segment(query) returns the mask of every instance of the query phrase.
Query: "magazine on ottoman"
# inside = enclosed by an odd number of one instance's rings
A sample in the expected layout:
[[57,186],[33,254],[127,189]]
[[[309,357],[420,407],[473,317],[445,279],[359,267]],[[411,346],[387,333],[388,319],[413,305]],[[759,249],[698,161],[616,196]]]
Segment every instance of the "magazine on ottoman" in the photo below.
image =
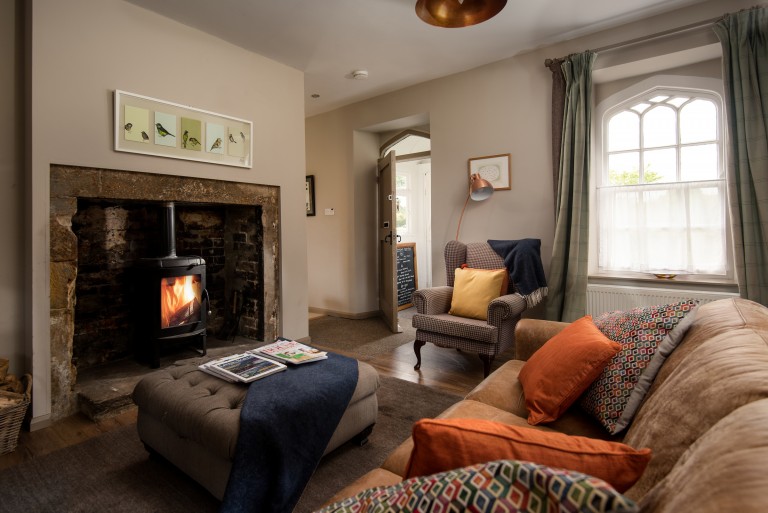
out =
[[231,382],[249,383],[286,369],[285,364],[260,356],[249,351],[247,352],[228,356],[209,361],[198,366],[199,369],[207,373]]

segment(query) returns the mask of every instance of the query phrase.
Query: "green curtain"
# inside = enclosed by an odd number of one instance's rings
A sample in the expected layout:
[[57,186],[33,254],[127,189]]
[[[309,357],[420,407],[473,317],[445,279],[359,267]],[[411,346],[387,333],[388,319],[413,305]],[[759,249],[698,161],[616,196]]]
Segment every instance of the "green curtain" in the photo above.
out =
[[768,8],[759,7],[727,15],[714,25],[714,30],[721,42],[723,57],[723,77],[725,89],[728,126],[727,165],[727,185],[735,253],[735,269],[741,296],[768,306],[768,41]]
[[555,217],[555,238],[548,282],[549,292],[546,308],[546,317],[551,320],[574,321],[585,314],[588,265],[589,187],[590,139],[592,104],[592,82],[591,73],[596,54],[590,51],[569,56],[561,65],[565,83],[564,109]]

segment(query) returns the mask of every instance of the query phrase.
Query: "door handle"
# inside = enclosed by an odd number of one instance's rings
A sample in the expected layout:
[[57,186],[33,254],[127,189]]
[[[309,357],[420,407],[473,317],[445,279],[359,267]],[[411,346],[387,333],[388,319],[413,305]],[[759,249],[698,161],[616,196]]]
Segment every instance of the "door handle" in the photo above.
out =
[[399,244],[401,241],[402,240],[400,235],[398,235],[400,234],[396,235],[396,239]]
[[390,230],[389,234],[384,237],[383,242],[386,243],[392,244],[392,233]]

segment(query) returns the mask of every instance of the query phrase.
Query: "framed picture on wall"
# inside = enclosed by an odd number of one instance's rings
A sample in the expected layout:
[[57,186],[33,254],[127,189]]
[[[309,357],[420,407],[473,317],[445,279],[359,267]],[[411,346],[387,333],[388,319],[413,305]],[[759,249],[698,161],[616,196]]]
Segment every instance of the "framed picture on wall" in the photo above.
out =
[[187,160],[247,168],[252,168],[252,149],[253,123],[246,120],[132,93],[116,90],[114,94],[114,147],[116,151]]
[[315,216],[315,184],[314,175],[308,175],[306,177],[305,190],[306,216]]
[[495,190],[511,190],[511,154],[501,154],[489,156],[469,159],[468,164],[470,178],[473,174],[477,174],[482,178],[492,184]]

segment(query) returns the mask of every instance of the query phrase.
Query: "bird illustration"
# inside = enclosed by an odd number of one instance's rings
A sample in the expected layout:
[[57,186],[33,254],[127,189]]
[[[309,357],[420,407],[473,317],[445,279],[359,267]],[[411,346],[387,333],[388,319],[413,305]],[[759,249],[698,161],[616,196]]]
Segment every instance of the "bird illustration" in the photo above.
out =
[[149,140],[149,138],[148,134],[144,131],[142,131],[141,134],[143,140],[145,141]]
[[220,139],[222,138],[217,138],[213,144],[212,143],[210,150],[208,151],[212,151],[221,147],[222,140]]
[[172,137],[176,136],[172,134],[163,127],[161,123],[156,123],[156,128],[160,136],[165,137],[169,135]]
[[187,147],[187,143],[189,138],[188,130],[184,130],[183,136],[183,140],[182,147],[185,148]]
[[129,122],[124,125],[125,132],[126,131],[130,133],[133,126],[133,124]]
[[243,132],[240,132],[240,135],[243,140],[245,140],[245,136]]
[[198,146],[201,144],[198,139],[197,139],[194,137],[190,137],[189,139],[189,143],[190,143],[194,146]]
[[229,141],[232,143],[237,144],[237,143],[232,134],[230,132],[229,137]]

